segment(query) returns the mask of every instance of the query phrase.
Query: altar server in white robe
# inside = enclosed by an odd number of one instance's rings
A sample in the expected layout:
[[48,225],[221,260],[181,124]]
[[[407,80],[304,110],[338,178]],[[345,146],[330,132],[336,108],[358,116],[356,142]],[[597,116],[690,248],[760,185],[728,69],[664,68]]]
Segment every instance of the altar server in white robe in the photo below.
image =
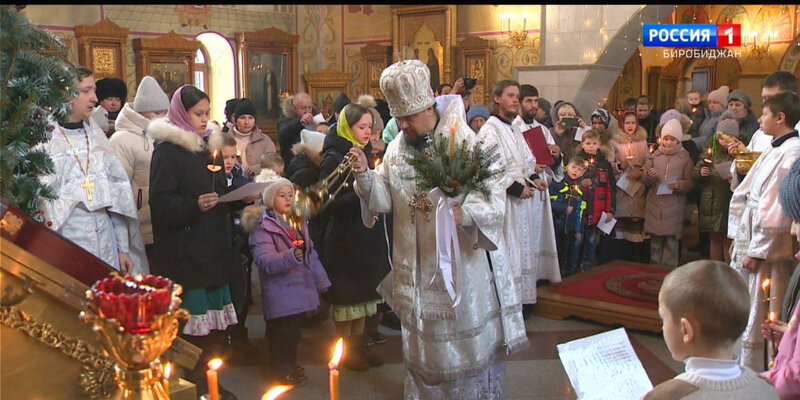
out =
[[[796,264],[793,257],[796,243],[790,235],[791,220],[786,216],[778,199],[778,190],[781,182],[787,175],[793,163],[800,155],[800,139],[794,127],[800,119],[800,100],[796,94],[785,92],[774,95],[765,102],[759,122],[762,130],[772,138],[770,145],[760,156],[742,182],[735,190],[731,199],[728,224],[728,237],[733,239],[731,266],[741,274],[749,286],[752,306],[748,323],[742,338],[741,363],[758,372],[764,371],[765,342],[759,329],[771,310],[779,315],[789,279]],[[770,279],[769,290],[762,289],[762,285],[766,279]],[[765,304],[765,294],[770,297],[769,306]]]
[[[467,123],[462,98],[458,95],[440,97],[438,112],[430,84],[428,67],[419,60],[404,60],[391,65],[381,75],[380,86],[402,133],[388,145],[383,162],[373,170],[368,169],[365,155],[357,146],[350,151],[359,158],[353,168],[356,175],[355,191],[361,200],[362,220],[371,227],[379,213],[393,213],[394,233],[392,257],[393,271],[378,289],[401,320],[404,363],[404,399],[451,399],[456,400],[501,399],[506,356],[529,346],[513,276],[504,265],[489,266],[485,250],[502,243],[503,192],[492,182],[489,198],[477,193],[469,193],[459,205],[451,205],[454,199],[441,197],[417,187],[414,168],[406,161],[412,147],[424,149],[430,136],[447,135],[472,147],[482,145]],[[449,244],[437,249],[437,240],[446,232],[451,233],[460,250],[444,258],[439,251],[452,248]],[[451,226],[454,230],[437,228],[437,220],[441,217]],[[444,276],[453,275],[454,294]]]
[[93,107],[97,100],[95,93],[95,81],[92,71],[83,67],[78,67],[78,94],[72,101],[71,114],[63,121],[51,121],[53,128],[50,140],[39,145],[53,159],[54,173],[44,176],[42,182],[52,187],[58,198],[51,200],[42,200],[41,205],[45,224],[118,270],[135,274],[148,274],[149,270],[136,208],[127,175],[111,144],[103,132],[90,117]]
[[[534,259],[533,265],[536,271],[536,278],[533,282],[535,291],[536,280],[547,280],[551,282],[560,282],[561,280],[554,227],[552,221],[552,206],[547,192],[540,191],[532,197],[535,208],[533,217],[534,221],[538,221],[540,228],[533,231]],[[550,166],[538,163],[534,155],[534,161],[536,165],[535,171],[547,186],[554,181],[562,181],[564,173],[563,158],[560,150],[548,128],[540,123],[535,119],[538,109],[538,89],[532,85],[522,84],[520,88],[519,101],[520,105],[518,114],[512,123],[522,132],[537,127],[541,128],[554,161]],[[527,284],[524,279],[523,285]]]

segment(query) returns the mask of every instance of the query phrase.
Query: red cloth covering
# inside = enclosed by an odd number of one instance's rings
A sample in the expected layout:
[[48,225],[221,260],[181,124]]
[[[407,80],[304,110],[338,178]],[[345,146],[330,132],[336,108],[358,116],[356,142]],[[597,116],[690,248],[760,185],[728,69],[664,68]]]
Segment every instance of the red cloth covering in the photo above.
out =
[[[620,295],[609,291],[605,285],[606,281],[622,275],[632,275],[649,274],[660,275],[661,280],[670,271],[660,268],[635,265],[621,265],[574,282],[565,284],[552,291],[559,294],[630,306],[658,310],[657,297],[653,302]],[[647,293],[638,286],[644,282],[654,278],[632,278],[623,280],[622,287],[631,292],[637,292],[645,296],[652,296],[652,293]]]

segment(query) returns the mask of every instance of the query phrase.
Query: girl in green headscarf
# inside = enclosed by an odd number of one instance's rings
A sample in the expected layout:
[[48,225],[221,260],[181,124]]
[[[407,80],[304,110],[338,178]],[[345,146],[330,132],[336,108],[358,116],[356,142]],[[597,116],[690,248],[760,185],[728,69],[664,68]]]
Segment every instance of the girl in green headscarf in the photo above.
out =
[[338,116],[337,125],[337,135],[358,146],[363,149],[368,142],[373,123],[372,113],[367,108],[357,104],[350,104],[344,107]]

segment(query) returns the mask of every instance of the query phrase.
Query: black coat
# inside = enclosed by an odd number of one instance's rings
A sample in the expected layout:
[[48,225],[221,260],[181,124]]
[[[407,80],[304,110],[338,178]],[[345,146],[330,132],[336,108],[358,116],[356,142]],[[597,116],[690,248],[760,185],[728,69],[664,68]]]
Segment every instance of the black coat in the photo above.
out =
[[[207,149],[192,151],[185,147],[187,135],[195,134],[170,125],[162,120],[151,123],[147,133],[155,139],[151,166],[149,203],[151,208],[154,239],[152,261],[165,276],[182,285],[184,291],[218,286],[229,282],[234,261],[234,252],[232,240],[232,225],[229,211],[230,203],[221,203],[207,212],[201,212],[197,205],[197,199],[200,194],[211,192],[212,173],[206,166],[213,161]],[[220,196],[226,193],[227,183],[223,169],[213,174],[215,190]],[[216,164],[222,167],[222,157],[217,157]]]
[[[323,295],[330,302],[335,305],[355,304],[380,298],[375,289],[381,281],[390,271],[388,256],[388,247],[385,236],[384,219],[380,217],[372,228],[366,228],[362,222],[360,202],[352,187],[354,179],[352,175],[348,180],[348,186],[342,189],[320,215],[321,235],[316,247],[324,249],[320,252],[322,263],[332,284],[331,289]],[[323,149],[323,160],[320,167],[320,178],[324,178],[336,169],[352,146],[350,142],[338,136],[332,129],[326,136]],[[369,154],[370,149],[368,144],[364,149],[365,153]]]
[[280,149],[280,153],[284,161],[285,166],[289,165],[294,156],[291,150],[293,145],[301,141],[301,131],[304,127],[300,121],[300,117],[290,118],[283,116],[279,120],[277,126],[277,133]]

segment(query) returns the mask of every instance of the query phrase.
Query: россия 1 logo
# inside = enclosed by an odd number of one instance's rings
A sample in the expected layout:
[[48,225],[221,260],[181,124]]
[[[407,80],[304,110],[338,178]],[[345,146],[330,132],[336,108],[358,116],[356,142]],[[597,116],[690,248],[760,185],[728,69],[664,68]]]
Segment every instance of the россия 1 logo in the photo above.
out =
[[666,47],[736,47],[741,46],[741,24],[643,24],[643,45],[649,47],[659,46]]

